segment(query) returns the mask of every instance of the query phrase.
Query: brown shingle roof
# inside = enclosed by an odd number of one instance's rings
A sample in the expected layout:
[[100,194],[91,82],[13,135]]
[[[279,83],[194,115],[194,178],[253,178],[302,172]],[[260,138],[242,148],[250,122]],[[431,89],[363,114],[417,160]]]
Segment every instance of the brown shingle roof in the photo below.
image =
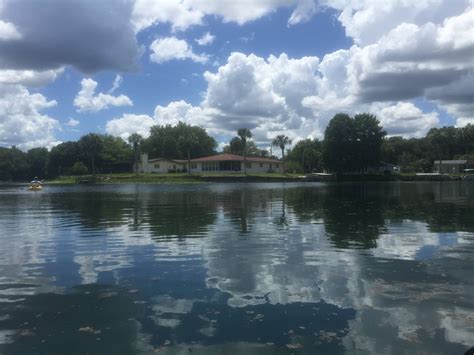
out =
[[[244,158],[242,156],[231,154],[220,154],[212,156],[211,156],[193,159],[192,162],[203,162],[224,161],[244,161]],[[263,162],[272,163],[281,163],[277,160],[268,158],[252,157],[247,157],[247,161],[250,162],[258,162],[265,163]]]

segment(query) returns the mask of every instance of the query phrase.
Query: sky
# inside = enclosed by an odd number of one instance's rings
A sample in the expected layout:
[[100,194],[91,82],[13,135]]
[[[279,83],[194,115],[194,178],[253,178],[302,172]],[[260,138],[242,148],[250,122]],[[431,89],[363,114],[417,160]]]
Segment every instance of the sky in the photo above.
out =
[[295,142],[308,138],[322,138],[327,124],[336,113],[354,114],[365,112],[375,114],[390,136],[421,137],[431,128],[449,125],[461,127],[474,122],[474,10],[471,0],[105,0],[101,1],[89,0],[0,0],[0,147],[16,146],[23,150],[39,147],[50,148],[64,141],[75,140],[90,132],[119,136],[125,139],[136,132],[146,137],[151,126],[182,122],[203,127],[216,139],[221,149],[242,127],[251,129],[256,143],[262,148],[269,147],[273,137],[283,133]]

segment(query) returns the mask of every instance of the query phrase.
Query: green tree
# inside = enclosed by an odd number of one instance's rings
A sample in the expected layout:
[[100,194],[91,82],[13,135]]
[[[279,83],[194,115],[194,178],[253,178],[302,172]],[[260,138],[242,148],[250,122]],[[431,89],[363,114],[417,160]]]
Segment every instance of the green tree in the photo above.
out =
[[326,168],[339,174],[345,171],[352,171],[354,167],[354,154],[356,138],[354,123],[354,121],[349,115],[340,113],[335,115],[331,120],[326,128],[324,137],[323,150],[323,161]]
[[457,129],[454,127],[443,127],[441,128],[433,128],[428,131],[426,138],[431,146],[430,152],[433,152],[432,159],[435,160],[452,159],[456,153],[462,153],[456,148],[457,144]]
[[360,171],[364,173],[366,172],[369,166],[376,166],[379,164],[381,157],[381,151],[383,140],[386,134],[380,125],[380,123],[374,115],[363,113],[354,116],[355,140],[355,155],[356,153],[355,161]]
[[289,166],[289,161],[297,163],[292,165],[294,167],[300,167],[299,172],[310,172],[320,170],[321,168],[322,143],[316,139],[307,139],[297,142],[294,147],[288,151],[287,156],[287,166]]
[[78,142],[81,149],[81,152],[85,159],[90,161],[92,173],[94,177],[96,173],[96,162],[100,156],[103,149],[103,142],[100,135],[91,133],[80,138],[79,142]]
[[269,156],[269,152],[265,149],[258,149],[257,156],[264,158],[270,157]]
[[180,122],[175,126],[168,125],[164,126],[153,126],[150,130],[150,136],[144,140],[142,149],[147,152],[151,156],[172,159],[187,159],[187,150],[185,146],[180,143],[180,137],[193,136],[196,143],[190,153],[192,159],[214,154],[217,143],[214,138],[209,136],[203,128],[197,126],[193,126]]
[[243,147],[241,139],[238,137],[234,137],[230,140],[229,145],[228,145],[223,148],[223,152],[226,153],[238,155],[243,155]]
[[457,137],[457,141],[459,146],[462,150],[462,154],[466,155],[466,156],[474,153],[474,124],[468,124],[464,127],[460,128],[458,128]]
[[[243,144],[240,138],[236,136],[232,138],[228,145],[223,148],[223,152],[231,154],[239,155],[244,156],[243,148]],[[252,140],[247,140],[246,144],[246,148],[247,156],[253,156],[264,157],[268,156],[268,152],[263,149],[259,149],[256,145]]]
[[75,162],[71,170],[72,174],[77,176],[82,175],[86,175],[88,172],[88,170],[86,166],[82,161]]
[[197,144],[197,139],[194,132],[192,130],[186,129],[179,138],[178,141],[179,149],[186,152],[187,166],[187,172],[189,176],[191,173],[191,152]]
[[0,147],[0,181],[8,181],[12,179],[13,163],[10,158],[10,149],[2,147]]
[[272,145],[280,148],[282,153],[283,171],[285,173],[286,173],[285,166],[285,148],[286,146],[291,144],[292,141],[287,136],[283,135],[278,135],[277,137],[273,139],[272,144]]
[[252,138],[252,134],[250,130],[247,128],[242,128],[238,129],[237,134],[239,137],[241,141],[244,160],[244,174],[248,173],[246,172],[247,167],[246,161],[247,155],[247,144],[248,140]]
[[78,142],[73,142],[71,141],[62,143],[56,146],[51,149],[46,167],[47,177],[55,177],[60,175],[69,173],[73,165],[77,161],[83,161],[84,157],[82,156],[80,147]]
[[133,164],[134,171],[137,176],[138,174],[138,163],[140,151],[140,146],[143,142],[143,138],[140,134],[136,133],[133,133],[128,137],[128,141],[132,146],[134,163]]
[[44,177],[46,173],[46,165],[48,160],[49,154],[48,150],[45,148],[34,148],[27,151],[26,157],[29,169],[29,173],[28,174],[30,179],[34,178],[35,176],[40,177]]
[[29,167],[26,154],[14,146],[10,149],[6,148],[0,148],[0,180],[4,180],[7,181],[11,180],[20,181],[25,181],[28,179]]

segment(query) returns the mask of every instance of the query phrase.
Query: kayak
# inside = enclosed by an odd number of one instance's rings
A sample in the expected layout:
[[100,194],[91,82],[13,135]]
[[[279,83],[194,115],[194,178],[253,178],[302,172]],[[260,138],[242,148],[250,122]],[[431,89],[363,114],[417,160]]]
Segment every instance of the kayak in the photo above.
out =
[[42,190],[43,187],[40,185],[29,185],[28,188],[29,191],[38,191]]

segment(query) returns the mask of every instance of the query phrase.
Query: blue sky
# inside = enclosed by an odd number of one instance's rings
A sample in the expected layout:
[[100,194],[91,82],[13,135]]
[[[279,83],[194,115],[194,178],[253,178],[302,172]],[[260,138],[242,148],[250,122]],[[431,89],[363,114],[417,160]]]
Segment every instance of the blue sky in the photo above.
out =
[[[335,113],[371,112],[377,116],[389,134],[416,137],[424,135],[430,128],[445,125],[461,126],[474,122],[474,69],[473,10],[468,0],[445,1],[429,0],[408,4],[404,1],[286,0],[216,2],[208,0],[110,0],[96,3],[91,0],[81,0],[43,3],[41,7],[32,0],[6,0],[0,8],[0,146],[16,145],[23,149],[41,146],[51,147],[62,141],[74,140],[89,132],[113,134],[125,139],[134,131],[146,136],[151,125],[174,124],[180,121],[205,127],[223,146],[234,134],[237,127],[250,127],[259,146],[266,147],[274,136],[284,133],[295,141],[309,137],[321,138],[328,122]],[[197,41],[207,34],[207,41]]]

